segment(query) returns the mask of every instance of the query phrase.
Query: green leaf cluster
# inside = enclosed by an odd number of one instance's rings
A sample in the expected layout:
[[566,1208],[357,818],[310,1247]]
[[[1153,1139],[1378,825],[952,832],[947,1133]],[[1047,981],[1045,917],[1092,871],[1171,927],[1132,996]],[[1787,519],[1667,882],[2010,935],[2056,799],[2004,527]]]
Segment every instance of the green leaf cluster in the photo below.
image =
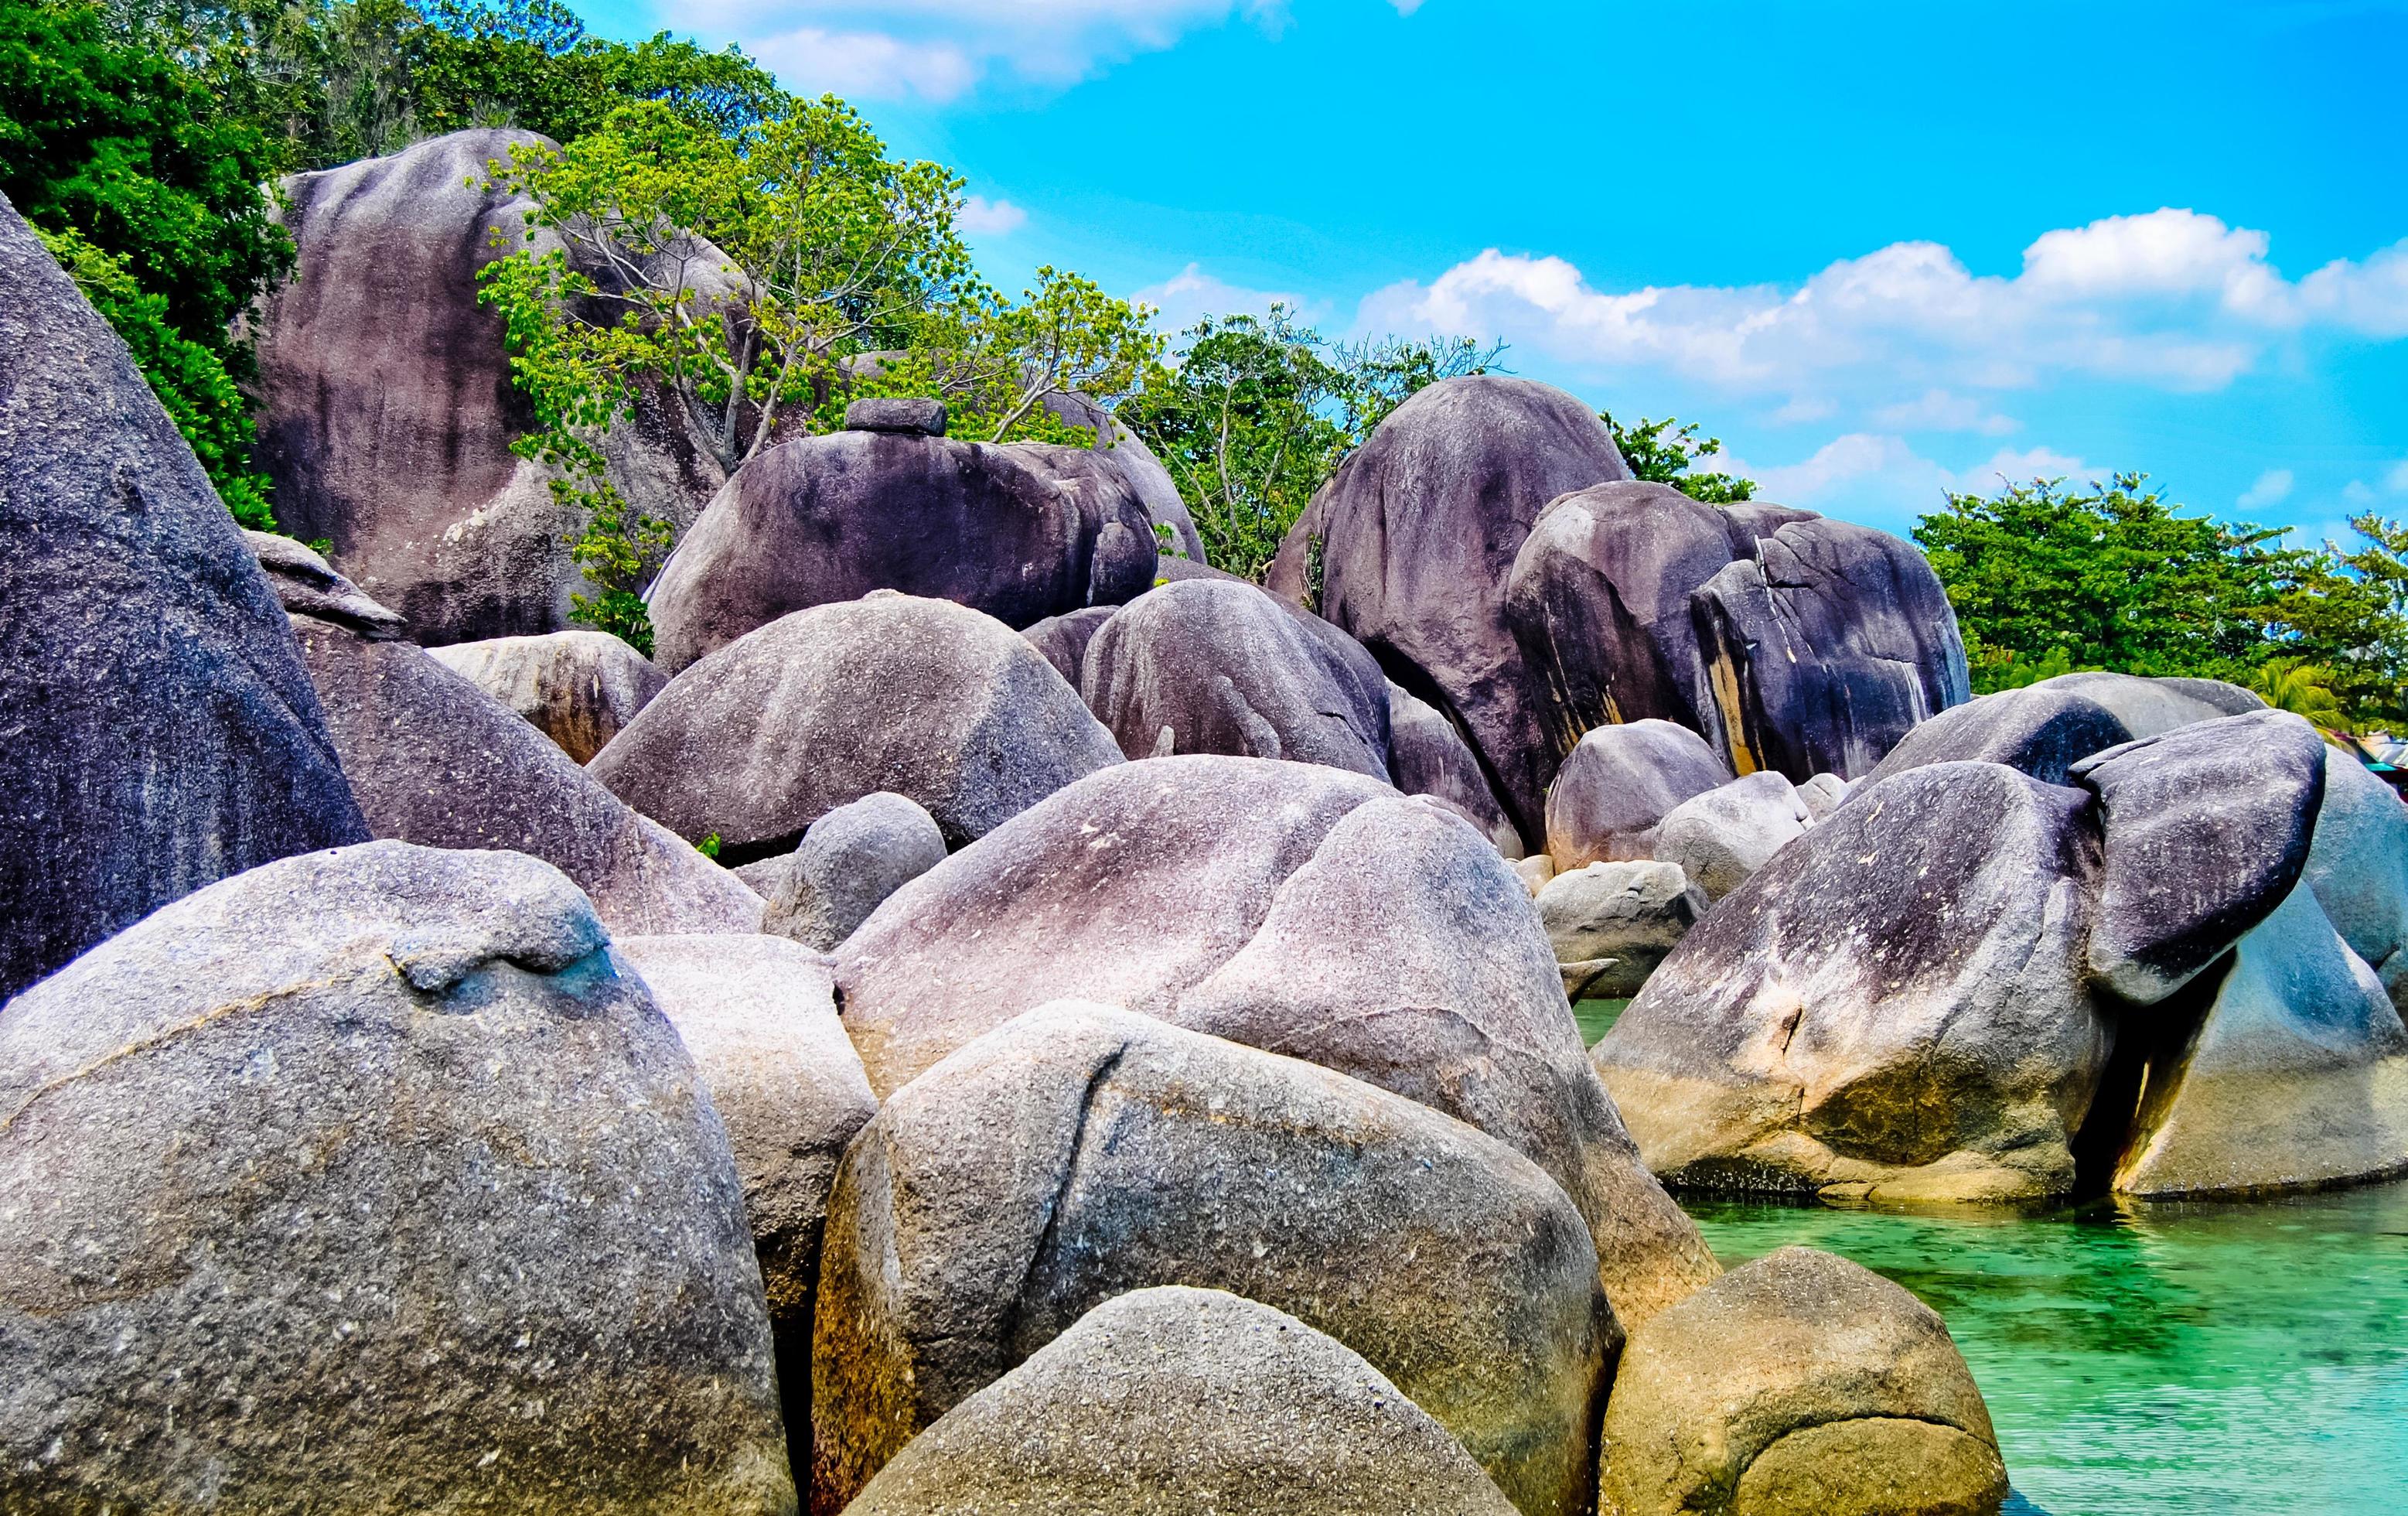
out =
[[1681,424],[1675,416],[1654,421],[1644,418],[1627,427],[1609,413],[1600,411],[1600,419],[1613,435],[1614,441],[1636,479],[1667,484],[1704,504],[1727,504],[1753,498],[1756,485],[1753,480],[1720,472],[1697,470],[1698,464],[1723,452],[1719,438],[1698,439],[1698,424]]

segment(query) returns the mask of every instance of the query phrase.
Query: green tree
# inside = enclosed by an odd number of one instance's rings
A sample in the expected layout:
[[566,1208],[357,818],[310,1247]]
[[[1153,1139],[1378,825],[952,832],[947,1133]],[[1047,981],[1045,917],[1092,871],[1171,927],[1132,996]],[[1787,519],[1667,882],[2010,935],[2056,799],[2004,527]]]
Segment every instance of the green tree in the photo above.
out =
[[252,434],[238,390],[252,369],[251,355],[229,326],[258,291],[289,267],[292,251],[261,185],[275,166],[274,145],[253,126],[226,113],[198,78],[164,52],[119,40],[105,11],[93,5],[34,6],[15,0],[0,7],[0,187],[119,333],[229,505],[248,525],[269,525],[265,480],[251,468]]
[[1723,452],[1719,438],[1698,439],[1698,424],[1681,424],[1675,416],[1657,421],[1642,418],[1627,428],[1610,413],[1600,411],[1600,417],[1612,435],[1617,447],[1638,480],[1668,484],[1705,504],[1726,504],[1753,498],[1756,482],[1726,473],[1697,470],[1696,465]]

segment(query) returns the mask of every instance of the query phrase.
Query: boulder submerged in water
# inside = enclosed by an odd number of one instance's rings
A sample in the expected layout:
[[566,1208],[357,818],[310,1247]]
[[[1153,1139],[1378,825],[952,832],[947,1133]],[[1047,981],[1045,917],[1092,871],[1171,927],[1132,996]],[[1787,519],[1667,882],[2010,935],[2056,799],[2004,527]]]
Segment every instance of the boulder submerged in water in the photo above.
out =
[[695,844],[715,833],[730,864],[792,852],[814,820],[839,805],[882,789],[908,796],[933,815],[950,845],[961,846],[1078,778],[1124,761],[1111,738],[1039,651],[996,618],[957,604],[887,591],[781,616],[679,674],[591,764],[589,772],[622,800]]
[[226,508],[118,338],[5,200],[0,200],[0,335],[8,375],[0,385],[0,1001],[40,979],[94,945],[193,890],[272,859],[368,838],[284,615]]
[[684,1047],[642,984],[615,971],[593,908],[560,872],[527,857],[374,843],[288,859],[223,880],[157,912],[0,1010],[0,1506],[14,1509],[349,1509],[587,1510],[597,1489],[632,1505],[727,1516],[776,1516],[794,1508],[761,1283],[729,1140]]
[[886,1464],[847,1509],[853,1516],[922,1516],[995,1509],[1042,1510],[1056,1516],[1181,1516],[1204,1509],[1230,1516],[1369,1516],[1384,1511],[1455,1516],[1512,1516],[1514,1509],[1453,1436],[1354,1350],[1285,1312],[1219,1290],[1159,1285],[1107,1299],[1008,1374],[954,1406]]
[[1423,1105],[1330,1071],[1106,1007],[1056,1003],[1019,1018],[965,1047],[892,1095],[847,1154],[831,1202],[814,1344],[814,1509],[838,1510],[918,1433],[1051,1343],[1106,1298],[1170,1283],[1226,1290],[1287,1311],[1354,1350],[1453,1434],[1521,1510],[1541,1516],[1589,1507],[1590,1436],[1618,1330],[1599,1291],[1589,1233],[1558,1185],[1513,1150]]

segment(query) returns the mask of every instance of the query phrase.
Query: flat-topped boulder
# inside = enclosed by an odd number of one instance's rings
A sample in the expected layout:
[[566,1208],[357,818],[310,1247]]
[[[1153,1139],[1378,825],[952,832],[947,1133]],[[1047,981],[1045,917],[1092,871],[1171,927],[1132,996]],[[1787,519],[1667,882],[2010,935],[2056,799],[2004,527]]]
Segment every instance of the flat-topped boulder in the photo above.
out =
[[729,644],[677,676],[593,762],[589,772],[622,800],[695,844],[719,835],[722,859],[733,864],[792,852],[812,822],[838,806],[882,789],[907,796],[932,814],[951,846],[973,840],[1070,782],[1123,760],[1111,736],[1034,646],[993,616],[944,600],[883,592],[785,615]]
[[1409,1511],[1461,1516],[1512,1516],[1514,1509],[1453,1437],[1353,1350],[1283,1311],[1219,1290],[1161,1285],[1108,1299],[1008,1374],[956,1405],[890,1460],[847,1509],[853,1516],[935,1516],[1002,1509],[1041,1509],[1056,1516],[1183,1516],[1203,1509],[1232,1516],[1384,1516]]
[[590,761],[666,686],[666,676],[632,646],[612,634],[588,629],[456,643],[432,650],[437,659],[533,724],[580,764]]
[[230,874],[282,857],[367,838],[285,616],[224,505],[118,338],[6,201],[0,201],[0,341],[8,355],[0,389],[0,703],[7,731],[0,755],[0,1001],[170,902]]
[[1056,1004],[1013,1019],[892,1094],[846,1155],[830,1204],[814,1344],[814,1509],[836,1510],[938,1419],[1033,1356],[1112,1295],[1162,1284],[1225,1290],[1283,1310],[1352,1349],[1452,1434],[1523,1512],[1585,1511],[1593,1499],[1590,1437],[1616,1331],[1598,1288],[1589,1233],[1557,1184],[1513,1150],[1421,1105],[1326,1069],[1105,1007]]
[[522,854],[451,851],[380,842],[289,858],[230,877],[163,908],[0,1009],[0,1500],[7,1510],[591,1510],[598,1490],[623,1508],[767,1516],[794,1509],[761,1278],[729,1139],[683,1044],[641,981],[618,972],[593,908],[563,874]]
[[2084,698],[2105,708],[2138,739],[2161,735],[2181,726],[2267,709],[2263,700],[2251,691],[2219,680],[2149,677],[2103,671],[2059,674],[2030,687]]

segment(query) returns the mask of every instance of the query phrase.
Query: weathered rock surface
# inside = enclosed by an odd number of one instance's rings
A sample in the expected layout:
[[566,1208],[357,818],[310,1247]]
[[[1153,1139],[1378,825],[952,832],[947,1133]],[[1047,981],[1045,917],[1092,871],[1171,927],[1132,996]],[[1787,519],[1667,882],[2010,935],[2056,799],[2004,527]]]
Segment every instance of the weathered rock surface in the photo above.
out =
[[1525,855],[1520,836],[1497,801],[1475,755],[1443,714],[1391,682],[1387,687],[1389,716],[1390,776],[1399,790],[1438,799],[1462,815],[1493,842],[1507,859],[1519,859]]
[[2184,725],[2266,709],[2263,700],[2249,690],[2218,680],[2158,678],[2099,671],[2057,675],[2029,687],[2085,698],[2107,709],[2137,740],[2158,736]]
[[1042,653],[1073,689],[1080,688],[1085,654],[1096,631],[1119,610],[1116,606],[1090,607],[1044,619],[1024,629],[1023,635]]
[[650,990],[689,1053],[727,1133],[767,1299],[783,1410],[796,1477],[807,1480],[811,1321],[829,1190],[847,1144],[878,1109],[865,1074],[838,1017],[831,973],[814,954],[776,937],[639,936],[618,939],[613,953]]
[[773,1380],[769,1327],[729,1141],[678,1036],[640,982],[615,973],[599,920],[567,879],[534,859],[375,843],[268,863],[165,907],[0,1011],[0,1505],[11,1510],[283,1509],[588,1511],[602,1493],[619,1509],[775,1515],[794,1501]]
[[1813,776],[1797,787],[1799,798],[1806,807],[1811,820],[1819,823],[1843,801],[1852,787],[1850,782],[1828,772]]
[[1549,855],[1541,853],[1528,856],[1513,863],[1513,869],[1516,876],[1534,898],[1555,875],[1553,861]]
[[670,674],[793,612],[858,599],[878,588],[954,601],[1020,628],[1085,606],[1123,602],[1152,585],[1157,552],[1150,517],[1135,488],[1116,467],[1088,450],[1031,444],[994,445],[893,432],[848,431],[782,442],[752,457],[727,482],[685,537],[649,594],[659,664]]
[[1524,1512],[1578,1512],[1589,1504],[1589,1432],[1616,1331],[1598,1290],[1588,1232],[1556,1184],[1513,1150],[1417,1104],[1329,1071],[1100,1006],[1058,1005],[1014,1019],[892,1095],[846,1156],[830,1205],[815,1341],[813,1509],[837,1510],[917,1433],[1044,1347],[1106,1298],[1165,1283],[1224,1289],[1285,1310],[1354,1350],[1454,1435]]
[[1100,1304],[1016,1368],[953,1408],[889,1461],[848,1509],[854,1516],[963,1516],[994,1509],[1042,1510],[1057,1516],[1181,1516],[1198,1511],[1327,1516],[1510,1516],[1514,1509],[1455,1438],[1353,1350],[1283,1311],[1221,1291],[1168,1286],[1133,1291]]
[[[553,496],[543,469],[509,452],[509,440],[530,428],[531,415],[511,384],[499,314],[477,303],[481,266],[520,247],[542,253],[564,246],[552,233],[524,240],[527,202],[484,185],[490,162],[543,138],[523,131],[479,129],[436,137],[397,153],[285,180],[283,221],[297,245],[295,278],[270,290],[258,321],[262,466],[274,481],[279,522],[303,539],[332,538],[334,562],[369,595],[406,616],[412,638],[431,644],[565,628],[572,591],[585,586],[566,547],[578,524]],[[635,507],[682,527],[723,481],[718,464],[698,445],[677,406],[647,394],[606,442],[612,480]],[[721,258],[697,258],[695,277],[712,279]]]
[[[1526,380],[1484,375],[1432,383],[1398,407],[1344,463],[1284,540],[1268,579],[1271,588],[1320,612],[1382,658],[1416,668],[1460,720],[1527,845],[1542,837],[1542,792],[1561,754],[1550,742],[1545,682],[1526,666],[1506,619],[1506,587],[1514,558],[1542,508],[1560,495],[1630,475],[1597,413],[1568,394]],[[1317,538],[1323,570],[1318,601],[1310,595],[1306,571]]]
[[2326,758],[2326,787],[2302,877],[2328,918],[2351,950],[2374,972],[2398,1007],[2408,996],[2408,810],[2389,786],[2355,760],[2329,752]]
[[888,592],[782,616],[679,675],[591,765],[592,774],[627,803],[695,843],[715,832],[731,865],[793,851],[811,823],[838,805],[882,789],[908,796],[930,811],[953,846],[974,839],[1073,780],[1123,760],[1111,737],[1035,647],[995,618],[959,605]]
[[[1541,919],[1564,975],[1568,996],[1615,998],[1635,996],[1654,969],[1709,908],[1705,893],[1690,883],[1679,865],[1658,861],[1599,862],[1552,878],[1535,895]],[[1576,975],[1573,965],[1599,965]]]
[[310,547],[280,534],[244,529],[242,535],[267,577],[276,599],[291,614],[303,614],[348,628],[371,642],[400,639],[407,631],[401,616],[368,597]]
[[[1065,423],[1088,428],[1095,434],[1093,449],[1103,462],[1122,474],[1140,497],[1154,527],[1154,540],[1165,547],[1165,560],[1205,565],[1209,558],[1188,508],[1168,470],[1146,444],[1111,413],[1082,394],[1055,392],[1041,404]],[[1169,527],[1167,541],[1161,528]]]
[[372,834],[431,847],[511,850],[535,856],[557,867],[588,894],[612,931],[634,933],[751,933],[759,931],[763,902],[737,877],[616,799],[540,731],[413,643],[368,639],[340,626],[304,615],[293,618],[307,668],[324,706],[334,741]]
[[1760,771],[1683,801],[1666,816],[1657,830],[1655,851],[1659,859],[1678,865],[1711,902],[1728,895],[1764,866],[1784,846],[1802,836],[1811,823],[1806,804],[1791,783],[1777,772]]
[[2098,795],[2106,844],[2100,901],[2088,948],[2088,966],[2110,989],[2142,1004],[2163,1000],[2218,957],[2288,894],[2304,867],[2325,786],[2325,744],[2306,720],[2286,713],[2261,711],[2192,725],[2090,756],[2071,766],[2072,778]]
[[666,676],[625,642],[606,632],[570,629],[538,636],[511,637],[459,643],[433,650],[437,659],[536,726],[580,765],[591,760],[666,685]]
[[1082,663],[1081,695],[1130,758],[1185,752],[1320,762],[1385,780],[1389,772],[1389,715],[1385,683],[1375,661],[1333,627],[1317,635],[1302,617],[1254,585],[1190,579],[1152,589],[1114,614],[1092,637]]
[[940,829],[925,809],[905,796],[882,790],[837,807],[814,820],[774,883],[761,929],[825,953],[842,942],[895,890],[944,860],[947,851]]
[[1995,1432],[1977,1387],[1939,1316],[1898,1286],[1831,1254],[1790,1246],[1735,1270],[1632,1335],[1604,1418],[1599,1516],[1660,1516],[1712,1510],[1773,1516],[1992,1516],[2009,1487]]
[[1102,1002],[1348,1073],[1455,1116],[1529,1156],[1563,1185],[1594,1228],[1606,1292],[1625,1321],[1643,1319],[1716,1272],[1694,1228],[1643,1169],[1587,1063],[1553,956],[1524,888],[1494,849],[1456,818],[1369,779],[1322,766],[1216,757],[1182,757],[1116,767],[1060,792],[901,889],[837,951],[846,1021],[879,1091],[892,1092],[953,1051],[1019,1013],[1065,996]]
[[285,618],[232,519],[119,339],[4,200],[0,204],[0,1001],[171,901],[228,875],[280,857],[366,838]]
[[1654,857],[1658,830],[1665,817],[1684,801],[1732,782],[1731,772],[1697,732],[1670,721],[1650,718],[1621,725],[1599,726],[1584,734],[1557,772],[1546,798],[1546,848],[1559,871],[1567,873],[1593,862],[1644,859]]
[[2072,1144],[2107,1063],[2111,1028],[2087,993],[2085,960],[2100,849],[2086,795],[1991,763],[1939,764],[1914,769],[1864,789],[1721,902],[1674,948],[1595,1050],[1596,1062],[1652,1170],[1677,1184],[1714,1189],[1871,1193],[1881,1199],[2006,1199],[2064,1193],[2074,1185]]
[[2071,766],[2086,758],[2133,740],[2133,734],[2107,708],[2084,696],[2044,684],[1983,696],[1942,713],[1914,728],[1865,779],[1870,784],[1914,767],[1943,761],[1989,761],[2010,766],[2047,784],[2069,784]]

